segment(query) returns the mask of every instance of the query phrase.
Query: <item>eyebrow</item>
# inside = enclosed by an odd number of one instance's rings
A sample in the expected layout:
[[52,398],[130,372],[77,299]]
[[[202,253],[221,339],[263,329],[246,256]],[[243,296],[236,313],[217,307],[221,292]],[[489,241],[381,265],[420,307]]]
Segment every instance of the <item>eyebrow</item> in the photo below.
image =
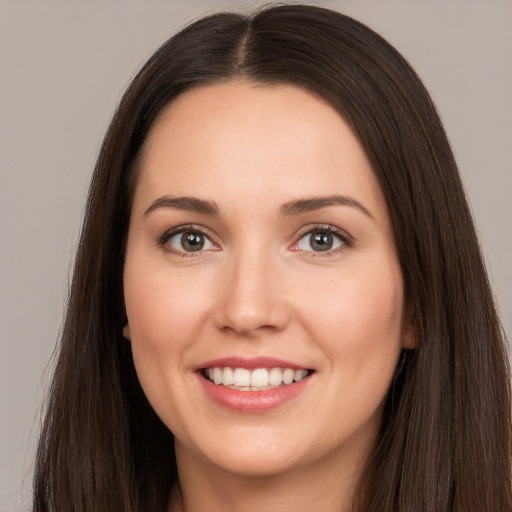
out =
[[[353,207],[365,214],[366,216],[375,221],[375,219],[368,209],[363,206],[360,202],[350,197],[338,195],[332,195],[333,196],[304,198],[297,199],[283,204],[279,210],[280,216],[296,216],[324,208],[337,205]],[[173,197],[165,195],[155,200],[144,213],[144,217],[159,208],[168,208],[187,211],[215,216],[219,216],[219,209],[215,202],[186,196],[184,197]]]
[[280,209],[280,216],[296,216],[323,208],[337,205],[353,207],[360,211],[375,222],[375,219],[368,209],[363,206],[360,202],[350,197],[338,195],[331,195],[333,196],[320,197],[302,198],[285,203]]
[[210,215],[219,216],[219,210],[215,202],[200,199],[192,197],[171,197],[166,195],[159,198],[152,202],[148,209],[144,212],[144,216],[146,216],[152,212],[160,208],[168,208]]

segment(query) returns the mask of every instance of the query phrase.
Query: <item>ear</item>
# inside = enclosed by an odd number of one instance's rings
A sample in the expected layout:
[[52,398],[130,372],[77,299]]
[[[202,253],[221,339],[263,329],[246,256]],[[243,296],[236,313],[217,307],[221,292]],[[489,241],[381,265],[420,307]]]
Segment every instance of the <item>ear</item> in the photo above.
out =
[[405,306],[404,316],[404,320],[402,328],[402,349],[414,349],[418,348],[418,343],[417,334],[415,326],[415,318],[416,318],[414,306],[410,302]]
[[131,340],[131,336],[129,324],[127,323],[123,328],[123,335],[127,340]]

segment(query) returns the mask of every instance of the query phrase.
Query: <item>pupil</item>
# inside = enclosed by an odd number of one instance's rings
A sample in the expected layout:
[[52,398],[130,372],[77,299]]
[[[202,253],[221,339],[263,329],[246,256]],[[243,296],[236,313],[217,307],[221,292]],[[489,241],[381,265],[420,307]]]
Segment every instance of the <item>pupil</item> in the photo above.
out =
[[187,251],[198,251],[202,249],[204,245],[204,238],[202,234],[190,232],[185,232],[187,233],[183,233],[181,240],[183,248]]
[[310,244],[312,248],[316,251],[326,251],[331,249],[333,245],[333,236],[330,234],[319,232],[313,234]]

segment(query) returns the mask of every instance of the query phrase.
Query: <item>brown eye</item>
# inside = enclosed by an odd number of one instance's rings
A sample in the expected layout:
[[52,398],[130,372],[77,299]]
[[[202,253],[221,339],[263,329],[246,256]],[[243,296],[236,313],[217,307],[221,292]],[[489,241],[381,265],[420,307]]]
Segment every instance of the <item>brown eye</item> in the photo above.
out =
[[204,246],[205,242],[205,238],[202,234],[195,232],[185,232],[181,234],[181,245],[186,252],[192,252],[201,250]]
[[166,244],[175,252],[190,253],[213,249],[215,246],[207,236],[200,231],[187,230],[175,234],[168,238]]
[[311,247],[314,251],[326,251],[332,249],[334,243],[333,234],[321,232],[311,233],[309,242]]
[[343,246],[349,245],[347,238],[340,233],[327,229],[322,228],[317,228],[303,235],[296,245],[301,251],[316,252],[324,252],[331,251]]

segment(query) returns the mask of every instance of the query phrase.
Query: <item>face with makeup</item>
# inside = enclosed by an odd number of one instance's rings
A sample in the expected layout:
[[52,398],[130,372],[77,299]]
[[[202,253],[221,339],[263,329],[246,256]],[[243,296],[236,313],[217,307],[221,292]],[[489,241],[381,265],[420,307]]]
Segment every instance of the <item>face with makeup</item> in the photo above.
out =
[[383,405],[402,348],[412,346],[404,321],[403,283],[385,199],[360,144],[342,118],[328,103],[297,87],[234,83],[202,86],[180,95],[157,119],[146,141],[133,201],[124,272],[124,288],[128,322],[124,334],[130,340],[139,380],[155,411],[174,434],[178,464],[204,466],[241,475],[271,475],[321,466],[333,471],[355,472],[364,463],[380,425]]

